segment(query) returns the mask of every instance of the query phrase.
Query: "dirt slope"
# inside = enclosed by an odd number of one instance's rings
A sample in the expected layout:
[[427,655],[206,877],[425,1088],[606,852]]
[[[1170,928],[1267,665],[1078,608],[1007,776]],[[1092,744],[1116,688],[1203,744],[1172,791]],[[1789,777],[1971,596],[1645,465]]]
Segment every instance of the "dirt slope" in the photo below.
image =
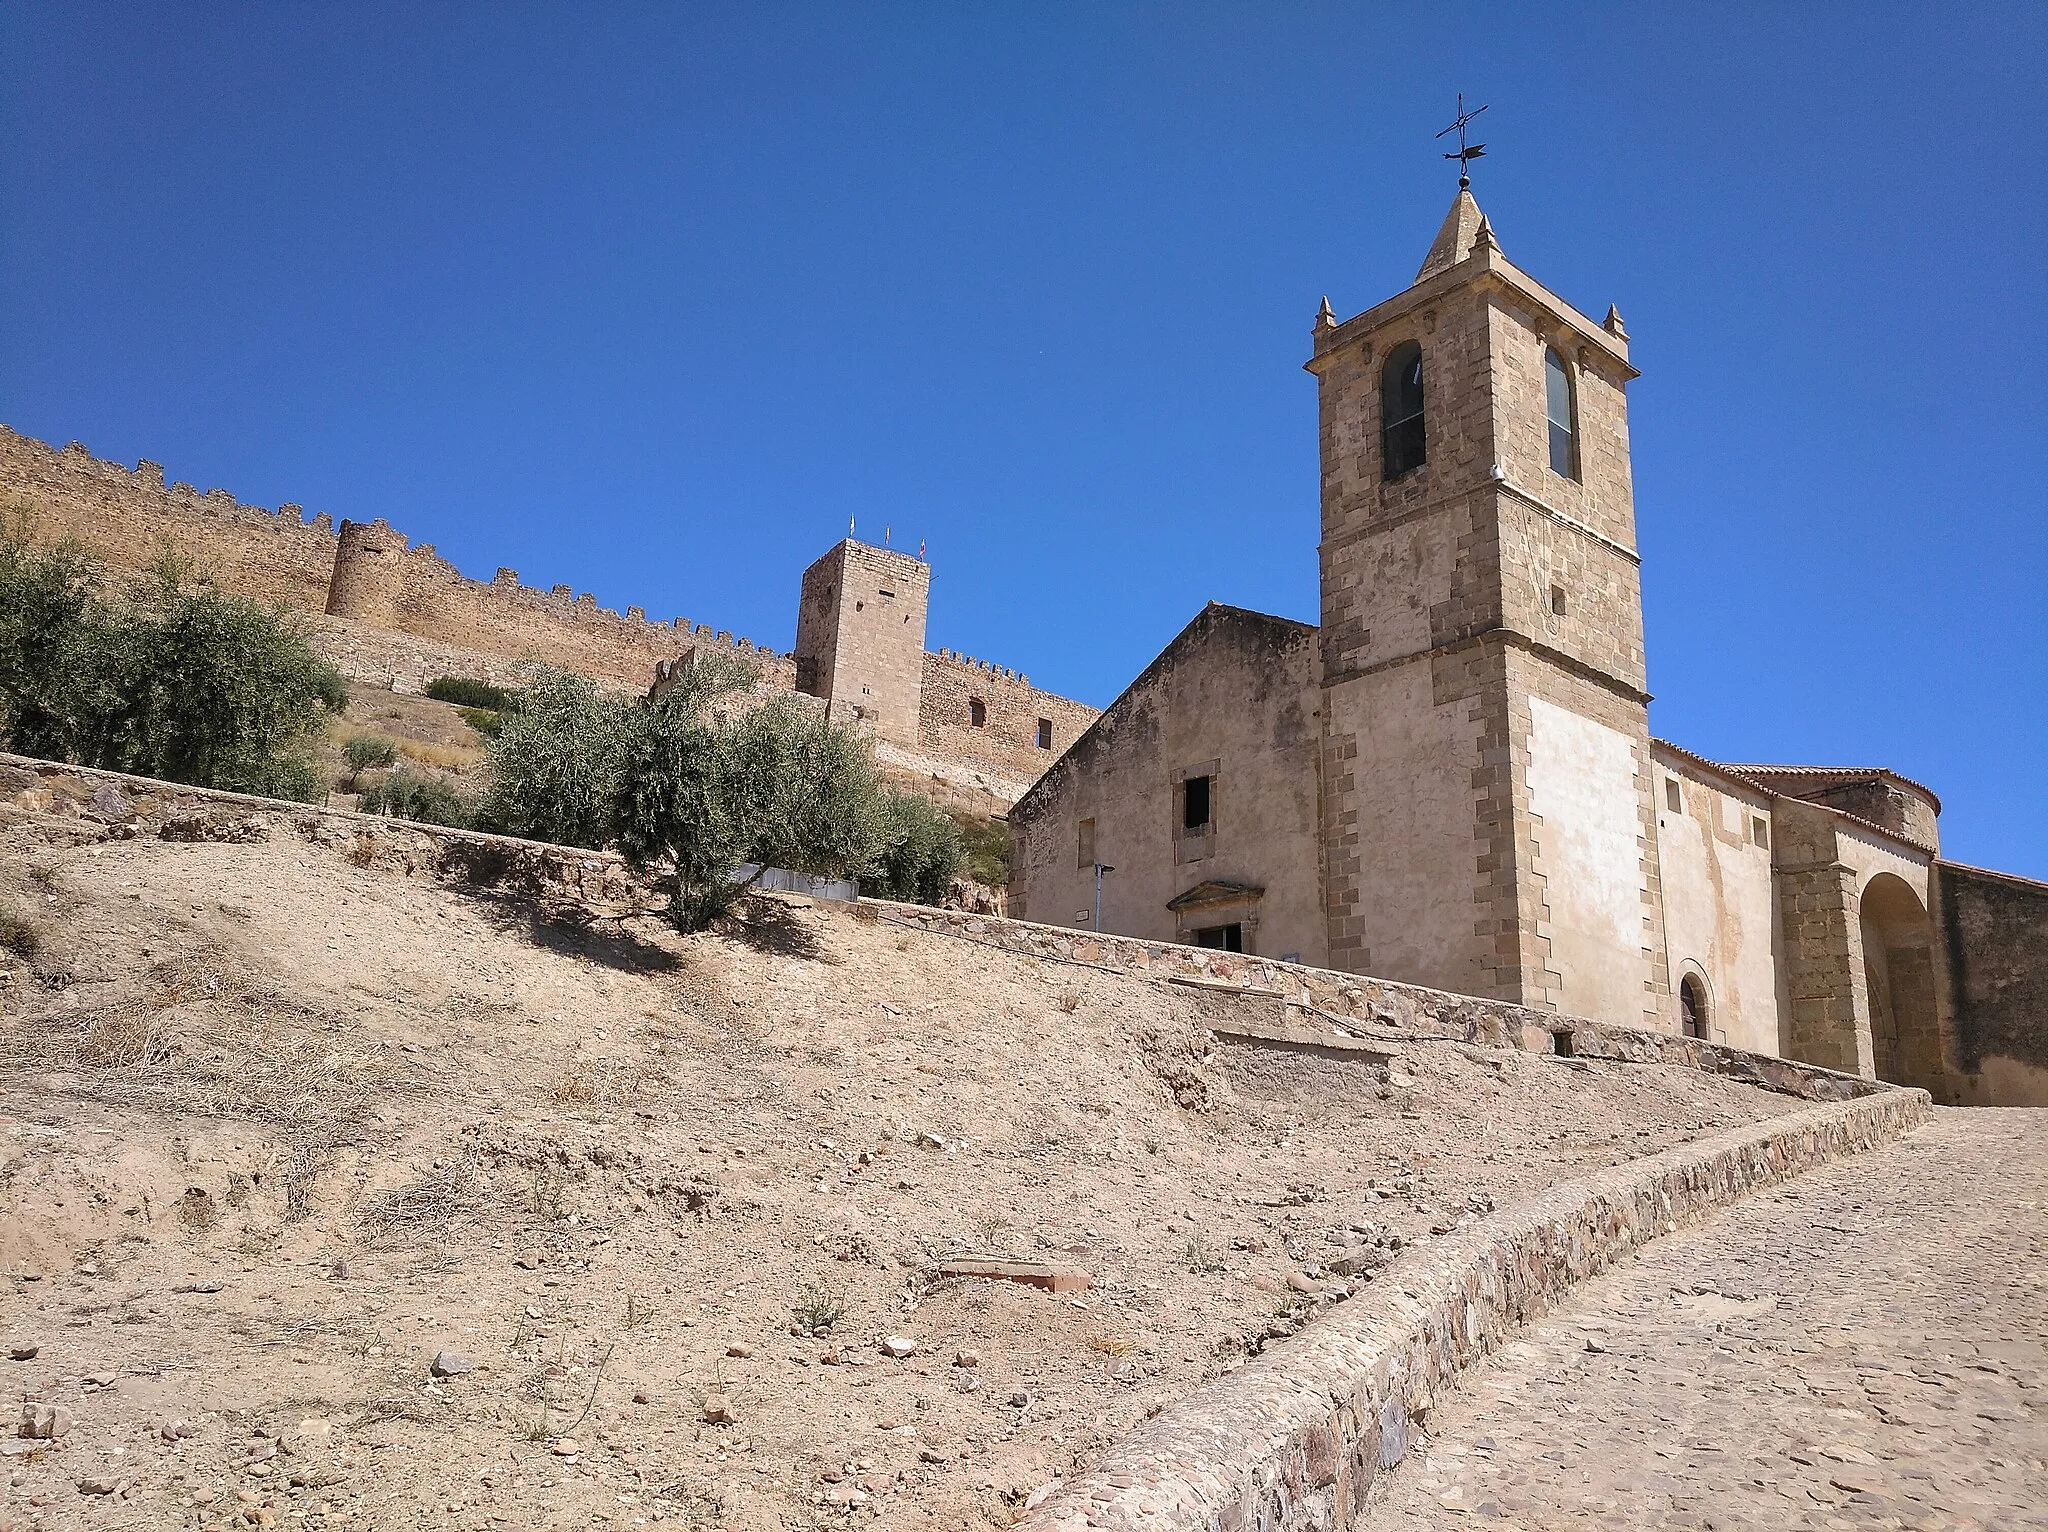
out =
[[[13,1395],[70,1410],[69,1432],[6,1462],[5,1522],[27,1526],[586,1527],[1007,1526],[1026,1497],[1167,1402],[1343,1299],[1392,1248],[1571,1175],[1796,1105],[1705,1075],[1415,1044],[1390,1069],[1212,1042],[1204,996],[764,898],[734,931],[691,938],[443,884],[290,836],[210,845],[115,839],[81,819],[0,819],[0,897],[41,940],[33,954],[0,952],[0,1371]],[[936,1273],[959,1250],[1009,1253],[1088,1272],[1094,1285],[1067,1294]],[[446,1349],[474,1366],[438,1380],[429,1365]]]

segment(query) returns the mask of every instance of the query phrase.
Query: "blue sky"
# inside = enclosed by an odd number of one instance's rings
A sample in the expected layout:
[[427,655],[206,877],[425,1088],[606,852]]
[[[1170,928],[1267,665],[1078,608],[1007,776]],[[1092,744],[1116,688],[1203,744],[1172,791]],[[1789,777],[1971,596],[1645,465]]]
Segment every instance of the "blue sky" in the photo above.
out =
[[1618,303],[1633,336],[1632,422],[1655,730],[1715,758],[1890,764],[1937,789],[1951,856],[2048,878],[2048,604],[2043,462],[2044,7],[1250,6],[13,4],[0,9],[0,421],[249,500],[389,520],[485,579],[499,566],[789,647],[799,569],[847,529],[932,556],[931,642],[1022,668],[1051,689],[1106,703],[1208,598],[1314,619],[1317,471],[1307,329],[1322,294],[1351,315],[1408,284],[1456,186],[1433,138],[1460,91],[1489,105],[1474,186],[1509,257],[1595,318]]

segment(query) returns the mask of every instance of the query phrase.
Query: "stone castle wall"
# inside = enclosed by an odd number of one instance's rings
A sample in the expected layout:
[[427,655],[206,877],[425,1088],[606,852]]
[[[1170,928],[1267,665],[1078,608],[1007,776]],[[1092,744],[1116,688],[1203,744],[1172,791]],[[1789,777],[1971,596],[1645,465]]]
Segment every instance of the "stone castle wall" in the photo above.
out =
[[[866,721],[883,735],[941,760],[1030,782],[1087,727],[1097,710],[1036,688],[1014,670],[923,646],[928,566],[906,555],[847,541],[811,567],[799,613],[800,659],[687,619],[651,622],[638,606],[619,614],[565,585],[528,587],[508,568],[487,583],[467,578],[429,544],[415,545],[381,519],[339,524],[290,504],[273,511],[242,503],[223,490],[164,483],[161,466],[145,461],[134,470],[95,458],[79,443],[57,450],[0,425],[0,514],[38,543],[74,542],[117,579],[144,574],[162,549],[174,550],[227,589],[311,616],[315,648],[352,679],[414,691],[439,674],[463,674],[512,685],[536,662],[624,688],[647,688],[659,665],[692,651],[736,653],[754,663],[766,686],[830,697],[835,718]],[[1040,719],[1051,723],[1050,747],[1037,744]],[[985,722],[970,722],[970,703],[979,700]],[[828,586],[845,606],[823,600]]]
[[309,518],[294,504],[273,511],[241,503],[225,490],[164,483],[161,466],[145,460],[134,470],[95,458],[76,442],[59,451],[0,425],[0,511],[38,542],[73,541],[117,576],[142,574],[163,549],[176,551],[230,590],[313,614],[331,614],[349,625],[318,624],[315,645],[353,678],[378,681],[460,671],[510,679],[522,664],[542,663],[626,687],[648,686],[656,665],[693,647],[730,649],[754,660],[772,684],[795,685],[791,659],[703,624],[649,621],[638,607],[619,615],[562,585],[545,590],[522,586],[513,570],[501,570],[490,584],[468,579],[427,545],[415,547],[383,522],[343,522],[338,533],[325,513]]
[[[1047,769],[1099,715],[1096,709],[1036,688],[1018,671],[943,649],[923,654],[921,699],[918,724],[920,745],[929,754],[997,769],[1030,782]],[[1051,724],[1048,744],[1039,745],[1041,719]],[[976,724],[975,702],[981,703],[980,724]]]
[[307,519],[295,504],[272,511],[241,503],[223,489],[200,492],[189,483],[165,484],[161,465],[144,460],[133,470],[94,458],[77,442],[59,451],[0,425],[0,514],[37,542],[73,541],[116,574],[142,574],[162,550],[174,551],[215,574],[226,588],[315,613],[323,609],[339,543],[326,514]]
[[501,568],[490,584],[467,579],[428,544],[410,548],[405,537],[380,521],[366,524],[344,521],[341,528],[326,613],[509,662],[536,662],[627,687],[647,687],[658,663],[674,659],[691,647],[731,649],[754,661],[766,677],[787,688],[795,685],[795,662],[753,642],[678,618],[669,623],[650,621],[639,607],[630,607],[623,616],[560,584],[548,590],[521,585],[515,571]]

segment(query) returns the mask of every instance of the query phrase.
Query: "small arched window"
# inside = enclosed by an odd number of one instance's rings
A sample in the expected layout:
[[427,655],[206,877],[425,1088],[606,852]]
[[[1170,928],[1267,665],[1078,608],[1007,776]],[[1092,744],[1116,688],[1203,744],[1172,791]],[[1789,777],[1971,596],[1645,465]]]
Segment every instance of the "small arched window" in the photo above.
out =
[[987,719],[985,702],[978,698],[970,698],[968,706],[970,728],[985,728]]
[[1382,450],[1383,480],[1392,482],[1426,463],[1426,452],[1421,347],[1411,340],[1395,347],[1388,356],[1382,372]]
[[1560,354],[1552,347],[1545,354],[1545,382],[1549,461],[1552,473],[1575,481],[1579,476],[1574,389],[1573,381]]
[[1679,995],[1682,1030],[1687,1037],[1705,1040],[1709,1037],[1708,1007],[1703,985],[1695,975],[1687,974],[1682,978]]

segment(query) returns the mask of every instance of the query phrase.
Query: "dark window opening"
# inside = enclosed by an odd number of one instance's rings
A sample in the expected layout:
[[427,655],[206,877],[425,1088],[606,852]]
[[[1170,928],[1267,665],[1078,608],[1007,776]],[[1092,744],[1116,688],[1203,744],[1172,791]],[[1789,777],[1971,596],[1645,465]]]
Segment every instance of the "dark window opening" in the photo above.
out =
[[1564,616],[1566,612],[1566,594],[1563,586],[1553,585],[1550,591],[1550,604],[1554,615]]
[[1240,922],[1224,925],[1199,929],[1194,933],[1196,944],[1200,947],[1233,952],[1243,952],[1243,928]]
[[1053,728],[1051,720],[1042,718],[1037,721],[1036,745],[1038,749],[1047,750],[1052,749],[1053,733]]
[[886,589],[880,589],[879,594],[883,597],[894,598],[896,592]]
[[1686,975],[1680,985],[1680,1010],[1683,1036],[1704,1040],[1709,1037],[1706,996],[1703,987],[1694,975]]
[[985,702],[978,698],[971,698],[968,705],[969,723],[971,727],[979,729],[986,727],[987,715]]
[[1183,832],[1193,834],[1207,830],[1211,821],[1211,777],[1205,776],[1186,778],[1183,789]]
[[1382,451],[1383,481],[1397,480],[1427,462],[1422,377],[1422,353],[1418,343],[1410,341],[1393,348],[1382,372]]
[[1575,481],[1579,476],[1572,380],[1559,353],[1554,349],[1548,349],[1545,358],[1546,386],[1546,412],[1548,427],[1549,462],[1552,473]]
[[1552,1032],[1552,1049],[1555,1056],[1569,1058],[1574,1056],[1575,1034],[1569,1030],[1560,1030]]

